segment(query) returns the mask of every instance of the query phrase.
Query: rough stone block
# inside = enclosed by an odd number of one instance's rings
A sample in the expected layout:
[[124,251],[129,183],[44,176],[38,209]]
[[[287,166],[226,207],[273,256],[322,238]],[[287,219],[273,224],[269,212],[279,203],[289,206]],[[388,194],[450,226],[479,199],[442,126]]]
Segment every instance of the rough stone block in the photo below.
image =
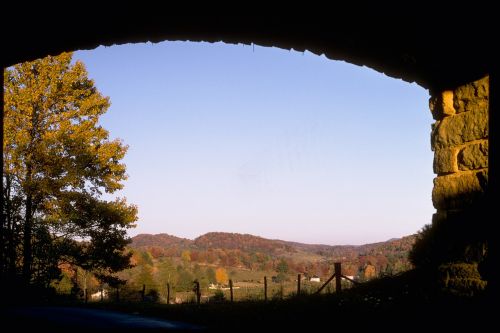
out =
[[439,210],[462,209],[483,197],[485,191],[488,183],[488,176],[487,171],[483,170],[476,172],[468,172],[436,177],[434,180],[434,186],[432,196],[434,207]]
[[468,84],[459,87],[454,91],[453,96],[453,106],[457,113],[472,111],[480,109],[488,109],[489,91],[489,76],[486,77]]
[[473,83],[476,89],[476,94],[478,98],[482,98],[487,99],[489,98],[489,76],[488,76],[476,81]]
[[484,168],[488,168],[488,141],[485,141],[478,143],[468,145],[461,149],[458,155],[457,160],[458,168],[461,170],[471,170]]
[[429,107],[434,119],[439,120],[446,116],[454,115],[456,112],[454,108],[453,95],[453,91],[444,91],[440,93],[439,92],[436,96],[432,96],[429,100]]
[[449,173],[458,172],[457,157],[458,149],[454,148],[445,148],[443,149],[437,149],[434,154],[434,158],[433,165],[434,173],[439,174],[445,174]]
[[448,117],[436,122],[432,129],[431,139],[431,143],[433,150],[461,145],[467,142],[475,140],[484,139],[488,137],[488,108],[484,108],[473,111],[463,113]]
[[447,215],[447,211],[438,211],[432,215],[432,225],[435,226],[440,224],[444,222],[446,222],[448,214]]

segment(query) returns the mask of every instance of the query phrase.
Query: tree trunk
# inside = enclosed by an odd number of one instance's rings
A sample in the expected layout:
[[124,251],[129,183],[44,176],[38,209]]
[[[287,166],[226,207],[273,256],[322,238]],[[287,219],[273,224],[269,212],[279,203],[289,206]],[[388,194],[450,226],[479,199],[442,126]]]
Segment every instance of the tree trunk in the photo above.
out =
[[[2,167],[2,174],[1,203],[0,212],[1,216],[0,233],[0,281],[2,280],[7,271],[8,263],[7,256],[8,258],[7,244],[8,224],[4,208],[5,205],[6,193],[4,193],[3,174],[3,165]],[[3,164],[3,159],[2,162]]]
[[15,226],[10,213],[7,217],[7,245],[6,249],[8,253],[7,252],[8,260],[8,276],[12,278],[16,273],[16,259],[17,255],[16,250],[16,240],[14,239],[15,231]]
[[3,281],[4,275],[7,270],[6,267],[6,256],[7,258],[5,243],[6,245],[6,221],[4,213],[4,208],[3,185],[3,175],[2,173],[1,196],[2,194],[0,212],[1,216],[0,227],[0,281]]
[[[32,197],[29,192],[26,197],[25,206],[26,211],[25,214],[24,235],[23,250],[23,278],[28,284],[31,280],[31,274],[32,252],[32,232],[33,220],[32,211],[33,201]],[[31,180],[31,169],[28,165],[28,184]]]
[[[4,273],[6,270],[6,257],[7,257],[5,245],[6,228],[6,220],[4,212],[4,172],[3,144],[4,142],[4,90],[2,87],[0,94],[0,134],[2,149],[2,153],[0,157],[1,166],[0,193],[2,197],[0,199],[0,264],[0,278],[3,278]],[[1,74],[0,74],[2,82],[4,82],[4,69],[2,66],[1,70]]]
[[3,238],[4,244],[3,243],[4,259],[4,264],[3,268],[9,278],[13,278],[16,273],[16,246],[14,237],[15,233],[15,222],[12,216],[13,215],[11,201],[11,181],[10,176],[6,175],[5,179],[4,190],[5,195],[4,196],[5,221],[3,222],[7,224],[3,226],[4,230]]

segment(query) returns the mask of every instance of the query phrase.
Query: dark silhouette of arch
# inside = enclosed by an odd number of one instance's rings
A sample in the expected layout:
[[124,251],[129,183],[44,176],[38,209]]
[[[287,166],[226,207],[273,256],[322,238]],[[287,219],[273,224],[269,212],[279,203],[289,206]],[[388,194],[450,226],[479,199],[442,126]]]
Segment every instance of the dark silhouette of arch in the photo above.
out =
[[[329,58],[369,67],[393,77],[417,83],[432,92],[446,90],[490,75],[488,192],[481,207],[479,218],[489,220],[478,225],[491,241],[491,263],[498,262],[493,227],[495,220],[494,198],[498,196],[498,135],[499,127],[498,101],[496,53],[493,49],[496,43],[496,37],[493,33],[493,19],[485,8],[467,8],[458,16],[451,12],[437,12],[432,8],[412,16],[374,15],[370,18],[344,14],[341,10],[332,11],[330,16],[252,16],[206,15],[201,17],[181,16],[179,10],[136,3],[132,9],[116,8],[108,10],[94,7],[51,9],[45,13],[34,8],[28,14],[24,9],[25,5],[20,3],[12,6],[2,17],[3,33],[3,50],[0,55],[2,67],[52,54],[79,49],[91,49],[98,46],[140,42],[158,42],[166,40],[181,40],[254,44],[324,54]],[[490,286],[495,286],[495,276],[491,275]]]

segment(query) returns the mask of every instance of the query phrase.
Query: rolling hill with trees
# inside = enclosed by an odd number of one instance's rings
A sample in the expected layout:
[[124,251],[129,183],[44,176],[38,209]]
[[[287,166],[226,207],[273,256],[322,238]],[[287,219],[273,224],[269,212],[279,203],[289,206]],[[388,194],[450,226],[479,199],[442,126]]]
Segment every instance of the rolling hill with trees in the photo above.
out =
[[152,260],[162,260],[167,259],[184,264],[198,265],[208,267],[222,267],[253,271],[276,271],[279,262],[283,261],[287,263],[289,273],[302,273],[308,275],[328,276],[334,262],[342,261],[345,274],[355,276],[360,279],[367,279],[383,275],[392,275],[409,269],[411,266],[408,260],[408,254],[415,240],[415,235],[408,236],[383,242],[355,246],[351,245],[340,245],[336,246],[316,244],[306,244],[281,240],[273,240],[247,234],[216,232],[210,232],[191,240],[166,234],[141,234],[132,238],[132,242],[129,246],[137,257],[139,253],[146,253],[151,256]]

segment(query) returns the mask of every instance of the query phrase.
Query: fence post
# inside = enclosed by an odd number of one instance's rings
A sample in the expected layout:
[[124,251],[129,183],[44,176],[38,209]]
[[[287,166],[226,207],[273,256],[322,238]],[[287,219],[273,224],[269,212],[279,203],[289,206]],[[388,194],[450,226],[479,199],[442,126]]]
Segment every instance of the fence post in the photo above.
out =
[[335,279],[336,291],[337,293],[341,291],[341,274],[342,276],[341,269],[341,263],[339,262],[335,263],[334,262]]
[[194,281],[195,285],[195,290],[194,290],[196,295],[196,299],[198,306],[200,303],[201,297],[200,286],[199,281],[196,280]]
[[100,299],[102,303],[104,299],[103,294],[103,290],[105,289],[101,288],[100,293]]
[[146,287],[144,283],[143,286],[141,293],[141,297],[143,302],[145,301],[145,291]]
[[86,287],[84,290],[84,301],[86,305],[88,301],[88,292]]
[[230,301],[233,302],[233,283],[231,279],[229,280],[230,294]]
[[298,274],[297,283],[297,295],[300,295],[301,291],[301,274]]
[[266,302],[267,300],[267,276],[264,276],[264,298]]
[[171,284],[167,283],[167,305],[170,304],[170,285]]

